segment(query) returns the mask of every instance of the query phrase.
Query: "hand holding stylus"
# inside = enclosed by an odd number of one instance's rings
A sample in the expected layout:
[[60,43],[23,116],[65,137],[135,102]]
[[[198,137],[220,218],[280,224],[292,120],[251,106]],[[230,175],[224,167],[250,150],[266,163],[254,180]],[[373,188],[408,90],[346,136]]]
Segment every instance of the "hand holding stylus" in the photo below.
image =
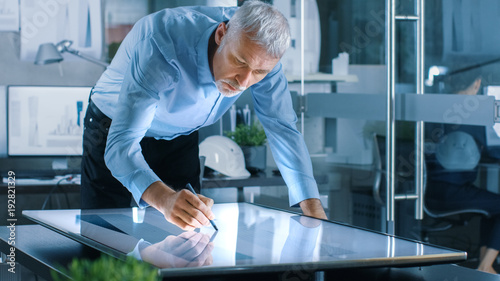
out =
[[[193,194],[198,196],[194,189],[193,188],[189,182],[186,186]],[[214,222],[212,221],[214,220],[209,220],[211,225],[212,225],[215,230],[218,231],[218,229]]]
[[215,219],[215,215],[212,213],[211,208],[213,205],[213,200],[202,195],[196,195],[187,189],[175,191],[160,181],[157,181],[147,188],[143,194],[142,199],[161,212],[164,216],[166,220],[176,225],[184,230],[193,230],[201,227],[204,225],[210,225],[210,220]]

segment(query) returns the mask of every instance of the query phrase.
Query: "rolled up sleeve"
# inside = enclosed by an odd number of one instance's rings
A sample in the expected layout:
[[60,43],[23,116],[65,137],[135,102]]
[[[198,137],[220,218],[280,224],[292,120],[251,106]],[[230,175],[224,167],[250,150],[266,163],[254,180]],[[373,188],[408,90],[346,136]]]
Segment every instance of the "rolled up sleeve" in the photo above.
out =
[[296,128],[297,117],[294,110],[286,78],[282,71],[280,62],[263,80],[251,87],[256,113],[263,126],[266,133],[271,150],[276,163],[284,179],[289,191],[289,202],[290,206],[297,206],[302,200],[313,198],[319,198],[319,193],[317,185],[313,175],[312,165],[309,153],[302,135]]
[[[109,131],[105,154],[105,161],[113,176],[125,186],[132,194],[134,199],[140,207],[144,207],[148,204],[141,199],[143,192],[153,183],[160,180],[147,163],[144,158],[140,144],[151,124],[154,118],[159,100],[158,89],[170,84],[173,78],[168,75],[168,66],[154,42],[145,39],[139,43],[131,54],[130,63],[124,79]],[[157,72],[160,68],[163,72]]]

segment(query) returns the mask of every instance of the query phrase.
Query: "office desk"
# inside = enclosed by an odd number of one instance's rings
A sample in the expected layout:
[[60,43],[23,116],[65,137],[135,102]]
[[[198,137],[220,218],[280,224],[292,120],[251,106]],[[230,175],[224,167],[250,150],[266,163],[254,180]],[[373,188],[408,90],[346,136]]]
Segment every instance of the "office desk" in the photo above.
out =
[[[100,256],[100,251],[94,249],[66,237],[40,225],[24,225],[17,226],[16,261],[35,272],[41,277],[47,280],[52,280],[50,271],[55,270],[60,273],[59,266],[67,266],[74,257],[94,259]],[[498,280],[496,275],[487,274],[452,264],[442,264],[422,267],[385,267],[369,268],[341,269],[324,272],[324,280],[350,281],[365,280],[377,281],[400,280],[413,281],[440,280],[461,281],[480,280],[485,281]],[[7,243],[9,235],[8,229],[0,226],[0,252],[8,253],[10,247]],[[293,280],[315,280],[311,272],[300,271],[300,277]],[[226,278],[217,280],[254,280],[260,276],[247,275],[251,278],[241,278],[241,276],[230,276]],[[291,280],[294,276],[284,274],[277,277],[273,280]],[[181,281],[189,281],[189,278],[181,277]],[[176,280],[171,278],[167,280]]]
[[[278,186],[287,185],[279,173],[275,174],[270,168],[246,178],[232,178],[225,176],[204,177],[202,180],[202,187],[207,189],[211,188],[234,187],[238,189],[238,202],[244,202],[243,189],[244,187],[253,186]],[[63,192],[72,192],[79,191],[80,183],[79,175],[73,175],[73,178],[66,180],[67,176],[59,176],[52,179],[20,178],[16,179],[15,183],[16,187],[16,192],[23,193],[43,193],[57,185]],[[328,182],[328,179],[326,175],[315,175],[315,178],[318,184],[323,184]],[[7,181],[5,180],[0,183],[0,188],[7,187]]]
[[[275,174],[271,169],[267,169],[258,173],[247,178],[240,179],[236,178],[232,178],[224,176],[222,177],[209,177],[211,178],[204,177],[202,180],[202,188],[204,189],[229,187],[233,187],[237,188],[237,202],[245,202],[244,193],[244,187],[257,186],[263,187],[264,186],[281,186],[286,185],[285,181],[280,174]],[[328,182],[328,176],[324,175],[314,175],[317,184],[323,184]]]
[[[38,225],[17,225],[15,233],[15,261],[21,264],[46,280],[52,280],[51,271],[55,271],[62,275],[60,267],[67,267],[74,257],[82,257],[90,259],[98,258],[101,254],[101,252],[57,233],[45,227]],[[9,245],[10,230],[4,226],[0,226],[0,252],[6,254],[10,254],[11,245]],[[16,274],[10,272],[7,274]],[[16,271],[19,272],[19,267]]]
[[[122,258],[129,253],[134,253],[159,268],[159,274],[165,278],[206,277],[222,277],[231,275],[244,276],[251,274],[294,274],[301,271],[315,272],[365,268],[405,266],[416,266],[465,261],[467,253],[417,242],[366,230],[343,224],[310,218],[292,213],[247,203],[214,204],[213,211],[217,217],[215,221],[220,230],[216,233],[212,227],[204,227],[197,232],[185,232],[165,221],[163,217],[158,211],[149,208],[142,212],[136,209],[23,211],[23,215],[63,235],[97,250]],[[197,254],[193,255],[189,250],[194,250]],[[207,260],[213,261],[204,265]],[[177,250],[185,247],[181,252]]]

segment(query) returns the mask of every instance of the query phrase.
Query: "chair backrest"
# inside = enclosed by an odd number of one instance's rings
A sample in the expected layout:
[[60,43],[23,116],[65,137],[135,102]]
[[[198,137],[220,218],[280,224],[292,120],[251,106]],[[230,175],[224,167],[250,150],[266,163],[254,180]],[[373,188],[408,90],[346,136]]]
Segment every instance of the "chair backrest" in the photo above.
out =
[[[410,186],[414,183],[414,148],[413,141],[403,140],[398,140],[395,153],[396,166],[395,176],[397,185],[396,187],[397,191],[406,193],[411,192],[408,188]],[[386,162],[385,144],[386,140],[385,136],[381,136],[374,133],[373,136],[373,145],[374,157],[373,155],[374,167],[376,174],[375,181],[373,185],[373,196],[378,203],[385,205],[385,201],[381,196],[383,186],[384,178],[387,173]],[[426,176],[426,170],[424,166],[424,183]]]
[[372,194],[376,202],[381,205],[384,205],[384,202],[381,197],[380,192],[381,184],[382,180],[382,176],[384,173],[382,166],[382,161],[381,152],[379,146],[379,144],[376,133],[373,133],[373,164],[375,171],[374,183],[372,189]]

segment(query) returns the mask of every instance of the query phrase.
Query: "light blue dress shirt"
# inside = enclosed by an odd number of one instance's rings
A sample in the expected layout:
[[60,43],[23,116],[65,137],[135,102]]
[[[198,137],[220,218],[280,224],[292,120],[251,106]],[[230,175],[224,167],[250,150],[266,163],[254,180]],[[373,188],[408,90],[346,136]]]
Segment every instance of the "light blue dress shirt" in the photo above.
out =
[[[109,132],[105,155],[106,164],[112,173],[123,185],[129,189],[139,206],[143,207],[147,205],[141,198],[144,191],[154,182],[161,180],[149,167],[141,152],[140,141],[144,136],[170,140],[181,135],[187,135],[203,127],[215,123],[231,106],[239,96],[228,98],[219,93],[209,67],[207,50],[209,38],[220,22],[229,20],[236,8],[206,7],[182,7],[173,9],[166,9],[147,16],[138,21],[124,40],[112,62],[96,84],[93,91],[92,100],[102,112],[113,120]],[[265,130],[274,158],[289,189],[289,201],[291,206],[297,205],[300,201],[310,198],[319,198],[318,188],[314,178],[309,154],[302,136],[296,129],[297,118],[293,109],[287,81],[279,62],[274,69],[260,82],[250,87],[256,113]]]

